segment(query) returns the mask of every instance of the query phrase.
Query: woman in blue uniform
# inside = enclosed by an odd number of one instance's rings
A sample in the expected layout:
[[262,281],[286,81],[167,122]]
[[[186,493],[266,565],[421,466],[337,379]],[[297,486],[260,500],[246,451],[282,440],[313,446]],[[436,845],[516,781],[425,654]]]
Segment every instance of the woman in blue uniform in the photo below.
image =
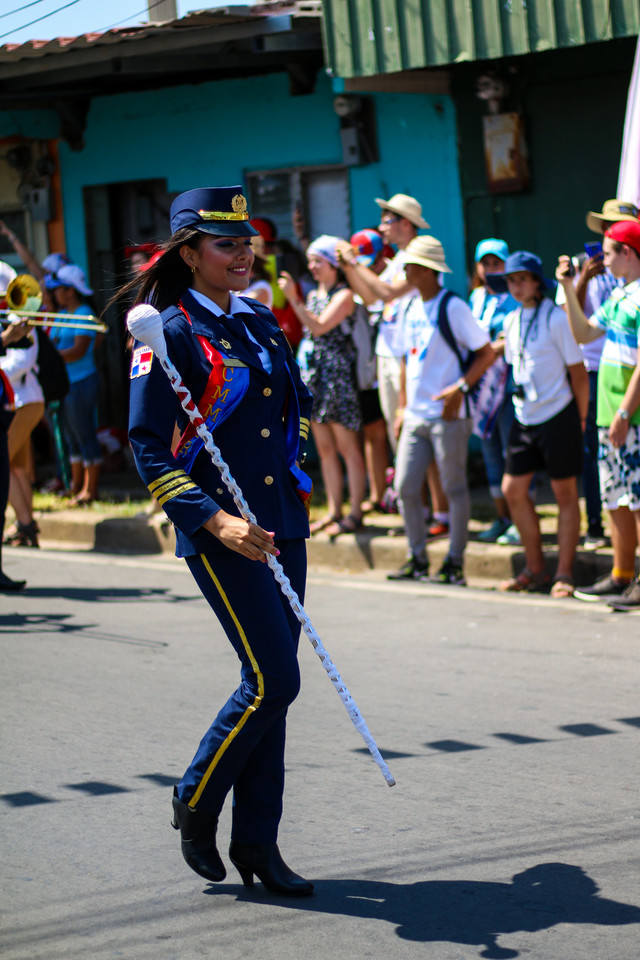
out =
[[[147,346],[134,345],[131,372],[130,441],[141,476],[176,528],[177,554],[184,557],[201,591],[217,615],[241,662],[241,682],[206,732],[191,763],[173,794],[174,826],[181,831],[183,856],[191,868],[209,880],[221,881],[227,873],[215,845],[218,818],[228,792],[233,789],[232,837],[228,855],[248,887],[256,875],[271,892],[295,896],[311,894],[314,885],[291,871],[281,858],[276,841],[282,809],[286,712],[299,690],[297,651],[300,626],[266,563],[266,554],[277,555],[298,596],[304,597],[308,524],[306,505],[311,486],[297,464],[308,434],[311,399],[301,381],[291,351],[271,312],[259,302],[235,296],[249,285],[253,255],[250,239],[254,234],[241,186],[191,190],[177,197],[171,208],[172,235],[157,263],[123,289],[123,294],[135,289],[137,303],[150,303],[161,312],[168,354],[204,415],[222,454],[258,521],[255,525],[242,519],[206,450],[187,419],[165,373]],[[173,439],[176,425],[181,435],[178,443]]]

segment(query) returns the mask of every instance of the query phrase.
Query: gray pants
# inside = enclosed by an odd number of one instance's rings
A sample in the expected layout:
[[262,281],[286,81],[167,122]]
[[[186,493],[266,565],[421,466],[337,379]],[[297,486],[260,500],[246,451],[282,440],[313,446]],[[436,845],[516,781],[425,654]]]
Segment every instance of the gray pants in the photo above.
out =
[[461,565],[468,537],[468,525],[471,509],[467,475],[468,442],[472,431],[472,420],[467,418],[450,421],[439,419],[428,422],[406,413],[399,441],[396,462],[395,487],[401,502],[410,552],[421,560],[426,558],[426,532],[421,492],[426,471],[434,456],[439,469],[443,488],[449,502],[450,522],[449,559]]

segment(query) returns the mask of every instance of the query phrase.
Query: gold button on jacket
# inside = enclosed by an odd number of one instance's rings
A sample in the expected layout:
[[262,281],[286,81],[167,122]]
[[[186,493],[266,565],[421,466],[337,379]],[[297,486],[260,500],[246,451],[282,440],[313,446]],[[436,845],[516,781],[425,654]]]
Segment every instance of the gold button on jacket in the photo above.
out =
[[267,475],[264,479],[265,484],[269,485],[273,484],[274,480],[273,476]]
[[267,397],[271,396],[273,390],[269,387],[265,387],[263,390],[263,394],[266,398]]
[[267,428],[263,428],[261,431],[261,436],[264,438],[268,438],[270,435],[270,430]]

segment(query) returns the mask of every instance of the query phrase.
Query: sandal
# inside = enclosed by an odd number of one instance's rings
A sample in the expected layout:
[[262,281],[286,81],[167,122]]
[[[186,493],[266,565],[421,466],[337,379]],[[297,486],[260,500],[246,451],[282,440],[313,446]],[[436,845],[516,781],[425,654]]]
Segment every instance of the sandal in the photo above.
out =
[[534,573],[526,568],[517,576],[509,579],[499,584],[499,589],[504,592],[547,592],[550,582],[550,575],[546,569],[538,573]]
[[315,534],[324,530],[332,524],[338,524],[342,517],[330,515],[310,523],[310,535],[312,536]]
[[568,578],[564,577],[560,577],[553,582],[550,593],[552,598],[559,599],[571,598],[574,594],[574,583]]
[[370,513],[384,513],[384,508],[383,504],[379,501],[374,501],[370,500],[362,503],[361,508],[363,516]]
[[345,517],[337,519],[335,523],[335,529],[328,531],[328,536],[333,542],[340,534],[345,533],[354,534],[365,528],[361,518],[356,518],[351,514]]
[[40,531],[37,523],[34,519],[27,524],[23,524],[18,521],[16,531],[3,540],[5,544],[22,547],[39,547],[38,534]]

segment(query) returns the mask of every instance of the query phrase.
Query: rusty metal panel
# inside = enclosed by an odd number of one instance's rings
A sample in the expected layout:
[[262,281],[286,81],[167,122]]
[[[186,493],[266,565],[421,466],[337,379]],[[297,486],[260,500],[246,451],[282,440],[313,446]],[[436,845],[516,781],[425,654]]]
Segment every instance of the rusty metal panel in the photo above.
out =
[[491,59],[574,46],[611,39],[637,35],[640,31],[640,0],[322,0],[327,64],[332,74],[347,78],[397,72],[465,61]]

